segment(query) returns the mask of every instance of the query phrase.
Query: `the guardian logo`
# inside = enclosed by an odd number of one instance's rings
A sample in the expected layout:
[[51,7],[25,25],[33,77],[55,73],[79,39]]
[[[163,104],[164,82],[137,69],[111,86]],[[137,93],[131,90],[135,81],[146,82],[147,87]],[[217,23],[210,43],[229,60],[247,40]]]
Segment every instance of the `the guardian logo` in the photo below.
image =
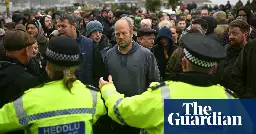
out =
[[[173,113],[169,114],[168,119],[169,124],[173,126],[173,125],[192,126],[196,125],[199,126],[209,125],[212,126],[220,126],[224,125],[233,126],[241,126],[242,124],[242,116],[225,116],[220,112],[216,112],[210,107],[212,106],[204,106],[198,105],[197,101],[192,103],[183,103],[182,106],[183,107],[185,108],[185,115],[181,115],[180,113]],[[193,111],[192,113],[189,111]]]

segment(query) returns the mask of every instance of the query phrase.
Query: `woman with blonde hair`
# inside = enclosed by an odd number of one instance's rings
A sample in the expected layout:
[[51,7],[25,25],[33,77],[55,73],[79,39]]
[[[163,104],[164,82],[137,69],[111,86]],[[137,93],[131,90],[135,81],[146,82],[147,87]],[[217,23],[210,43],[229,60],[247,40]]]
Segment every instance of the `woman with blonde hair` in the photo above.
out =
[[46,50],[45,57],[47,61],[46,70],[51,80],[50,82],[46,83],[39,87],[33,88],[25,92],[21,97],[14,101],[3,106],[0,110],[0,133],[4,133],[15,130],[24,129],[26,133],[34,134],[51,133],[72,133],[87,134],[92,133],[92,125],[97,121],[100,116],[105,114],[106,110],[101,97],[100,93],[96,91],[97,88],[87,85],[82,84],[79,80],[76,79],[75,74],[76,67],[80,64],[81,58],[78,44],[74,39],[63,36],[53,37]]

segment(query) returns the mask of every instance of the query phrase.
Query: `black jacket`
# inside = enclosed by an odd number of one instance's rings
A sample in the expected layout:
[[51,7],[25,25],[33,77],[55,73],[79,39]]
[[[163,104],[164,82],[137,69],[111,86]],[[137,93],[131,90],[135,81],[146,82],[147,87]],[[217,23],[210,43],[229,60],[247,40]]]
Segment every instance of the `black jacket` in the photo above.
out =
[[256,66],[255,62],[256,58],[256,49],[255,42],[256,44],[256,39],[249,41],[245,47],[241,52],[237,59],[237,60],[234,65],[233,69],[231,73],[231,80],[230,85],[229,83],[231,89],[238,94],[240,98],[255,98],[256,96]]
[[102,56],[99,50],[99,46],[95,43],[93,43],[93,70],[92,68],[93,74],[93,86],[98,87],[98,85],[100,77],[105,77],[107,74],[105,70],[105,67]]
[[111,43],[110,45],[109,40],[107,36],[103,34],[102,35],[101,39],[98,45],[99,49],[99,51],[101,51],[107,47],[111,47]]
[[5,104],[15,100],[16,99],[21,96],[24,92],[26,90],[30,88],[38,86],[40,83],[40,78],[38,77],[36,77],[30,74],[24,65],[18,60],[14,58],[6,57],[4,57],[0,63],[0,107],[1,107]]
[[222,75],[222,82],[221,84],[226,87],[229,87],[230,88],[229,82],[231,79],[231,73],[238,56],[239,56],[240,53],[242,49],[242,47],[238,46],[226,45],[225,48],[227,52],[227,57],[224,59],[220,61],[218,69],[219,74]]

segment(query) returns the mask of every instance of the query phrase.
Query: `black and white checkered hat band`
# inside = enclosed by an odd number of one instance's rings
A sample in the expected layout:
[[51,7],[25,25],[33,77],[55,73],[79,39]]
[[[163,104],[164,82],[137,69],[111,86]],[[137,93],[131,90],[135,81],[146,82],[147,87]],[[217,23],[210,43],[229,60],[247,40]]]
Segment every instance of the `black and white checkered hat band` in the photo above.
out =
[[185,57],[191,62],[199,66],[207,68],[210,68],[216,65],[218,63],[216,62],[212,62],[201,60],[196,57],[195,57],[191,54],[184,48]]
[[79,54],[75,55],[71,55],[61,54],[53,51],[47,48],[46,51],[45,55],[53,60],[62,61],[79,61],[80,54],[79,56]]

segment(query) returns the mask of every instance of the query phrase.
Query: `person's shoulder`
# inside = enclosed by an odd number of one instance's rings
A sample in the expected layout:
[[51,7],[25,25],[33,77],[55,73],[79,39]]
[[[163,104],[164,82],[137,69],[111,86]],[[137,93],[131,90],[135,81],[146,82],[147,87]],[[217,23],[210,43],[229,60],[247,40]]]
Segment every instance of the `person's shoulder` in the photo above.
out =
[[224,48],[227,52],[231,47],[231,45],[230,44],[226,44],[224,47]]
[[100,89],[92,85],[88,84],[83,84],[81,81],[77,80],[73,83],[73,84],[75,88],[81,89],[86,88],[86,89],[98,92],[100,91]]
[[146,48],[142,46],[139,46],[139,50],[138,48],[139,52],[139,53],[149,55],[153,55],[153,54],[150,49]]
[[30,87],[36,87],[41,84],[42,84],[40,77],[41,76],[35,76],[30,73],[26,71],[25,71],[16,79],[21,79],[19,81],[24,83],[24,84],[29,86]]
[[15,63],[7,61],[3,61],[6,60],[4,58],[6,57],[2,57],[2,60],[0,62],[0,69],[3,68],[11,66],[20,66]]
[[86,88],[87,88],[93,91],[99,92],[100,90],[100,89],[91,85],[86,84]]
[[115,52],[117,48],[117,45],[113,46],[115,47],[109,48],[104,49],[104,50],[106,53],[108,55],[112,53],[116,53]]
[[28,73],[29,74],[24,66],[21,65],[17,63],[6,61],[0,61],[0,69],[2,73],[5,72],[8,74],[14,75],[21,74],[26,73],[24,74]]
[[84,42],[93,44],[93,40],[85,36],[81,35],[80,37],[82,42]]
[[48,38],[43,35],[41,36],[39,36],[41,37],[37,40],[39,44],[44,44],[48,42],[49,40],[49,38]]
[[255,43],[256,45],[256,39],[254,39],[250,40],[246,45],[245,48],[247,49],[251,49],[251,48],[255,49],[256,48]]
[[168,87],[175,81],[163,81],[161,82],[152,82],[149,87],[150,89],[155,90],[156,90],[162,87]]
[[74,88],[76,88],[80,90],[83,89],[87,89],[93,91],[99,92],[100,91],[99,88],[96,87],[88,84],[83,84],[81,81],[77,80],[73,83]]
[[150,53],[152,52],[148,49],[142,46],[139,46],[139,50],[145,53]]
[[155,90],[166,85],[165,82],[154,82],[152,83],[151,83],[149,87],[150,89]]

